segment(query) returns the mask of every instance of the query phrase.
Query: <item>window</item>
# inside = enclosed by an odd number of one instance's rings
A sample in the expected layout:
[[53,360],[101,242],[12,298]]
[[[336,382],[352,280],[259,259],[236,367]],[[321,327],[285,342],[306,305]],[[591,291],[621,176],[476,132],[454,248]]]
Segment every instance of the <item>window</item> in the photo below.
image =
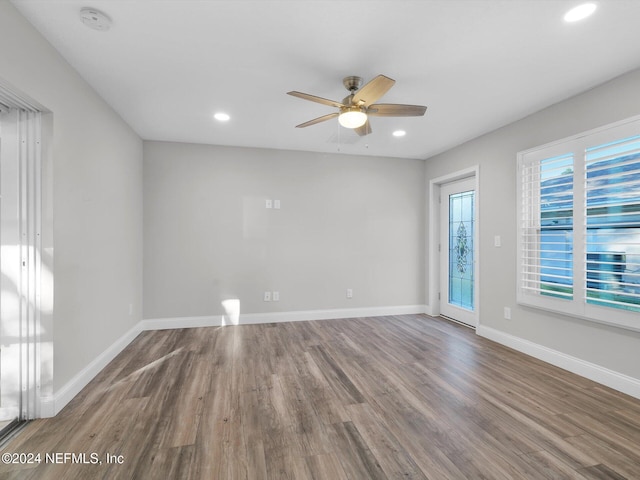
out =
[[518,302],[524,304],[634,329],[640,330],[640,222],[640,117],[638,117],[527,151],[518,153]]

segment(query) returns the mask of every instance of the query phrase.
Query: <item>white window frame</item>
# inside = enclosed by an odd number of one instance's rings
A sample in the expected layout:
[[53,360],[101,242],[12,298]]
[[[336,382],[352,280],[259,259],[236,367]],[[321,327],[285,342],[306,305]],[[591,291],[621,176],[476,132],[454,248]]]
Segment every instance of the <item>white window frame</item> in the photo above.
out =
[[[517,302],[520,304],[632,330],[640,331],[640,313],[588,303],[585,299],[586,283],[585,239],[586,235],[586,207],[583,203],[585,188],[584,174],[586,150],[588,148],[640,134],[640,115],[527,150],[518,152],[517,200]],[[527,274],[523,266],[525,252],[525,229],[532,228],[523,210],[525,205],[523,179],[523,169],[532,163],[567,153],[574,153],[573,181],[574,197],[573,214],[573,299],[556,298],[552,296],[539,294],[524,288],[523,283]]]

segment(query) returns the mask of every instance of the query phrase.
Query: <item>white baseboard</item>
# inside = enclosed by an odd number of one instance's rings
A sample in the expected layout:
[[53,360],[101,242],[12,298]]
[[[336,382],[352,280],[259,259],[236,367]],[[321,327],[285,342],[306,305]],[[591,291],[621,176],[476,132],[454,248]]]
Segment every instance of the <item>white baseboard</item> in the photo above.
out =
[[160,330],[184,328],[195,328],[202,327],[221,326],[224,317],[221,314],[216,316],[181,317],[168,318],[148,319],[142,320],[139,324],[142,331],[155,330]]
[[40,418],[46,418],[55,416],[104,368],[127,346],[131,343],[142,330],[139,322],[103,352],[69,381],[52,396],[44,397],[40,398]]
[[543,361],[599,383],[636,398],[640,399],[640,380],[606,368],[529,341],[480,324],[476,330],[477,334]]
[[426,305],[409,305],[402,306],[316,310],[245,314],[241,314],[236,322],[222,315],[207,316],[146,319],[139,322],[76,375],[52,396],[41,398],[39,417],[44,418],[53,417],[58,413],[110,362],[142,331],[155,330],[229,325],[236,324],[248,324],[271,323],[313,320],[384,316],[426,313]]
[[332,319],[370,317],[426,313],[426,305],[407,305],[405,306],[375,307],[297,311],[240,314],[239,318],[235,319],[222,315],[208,316],[147,319],[141,322],[142,330],[150,330],[232,325],[274,323],[287,322]]

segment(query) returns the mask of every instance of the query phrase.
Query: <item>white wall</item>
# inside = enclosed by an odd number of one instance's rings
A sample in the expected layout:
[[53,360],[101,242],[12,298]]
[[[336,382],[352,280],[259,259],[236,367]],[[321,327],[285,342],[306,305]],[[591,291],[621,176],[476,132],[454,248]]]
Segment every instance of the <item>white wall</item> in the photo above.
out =
[[[53,132],[45,155],[44,178],[46,224],[44,243],[46,255],[54,257],[53,346],[54,394],[140,320],[142,300],[142,141],[15,9],[8,1],[0,3],[0,77],[48,109]],[[51,325],[47,324],[43,333],[45,341],[51,338]],[[133,304],[133,314],[129,313],[129,304]]]
[[[241,314],[351,308],[424,305],[424,161],[339,155],[159,142],[144,142],[144,317],[148,319],[218,315],[224,313],[220,302],[228,298],[240,299]],[[263,291],[279,291],[281,301],[268,303],[263,301]],[[265,199],[281,200],[281,210],[265,209]],[[353,289],[354,299],[345,299],[346,288]]]
[[[427,160],[426,165],[427,185],[429,180],[476,164],[480,165],[480,203],[479,222],[481,271],[480,276],[480,321],[482,325],[556,351],[640,380],[640,333],[602,325],[579,319],[556,315],[516,305],[516,156],[517,152],[616,121],[640,114],[640,96],[637,91],[640,84],[640,70],[627,74],[607,83],[456,148]],[[512,307],[512,320],[503,319],[504,306]],[[502,248],[493,247],[494,235],[502,236]]]

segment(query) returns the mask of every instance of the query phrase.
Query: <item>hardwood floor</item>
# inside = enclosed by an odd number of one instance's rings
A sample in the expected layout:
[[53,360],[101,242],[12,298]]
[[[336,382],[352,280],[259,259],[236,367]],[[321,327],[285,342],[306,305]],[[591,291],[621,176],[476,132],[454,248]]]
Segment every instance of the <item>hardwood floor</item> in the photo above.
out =
[[[40,465],[0,465],[0,479],[329,479],[606,479],[640,479],[640,401],[478,337],[465,327],[423,315],[402,316],[144,332],[102,372],[57,417],[33,422],[1,452],[42,454]],[[86,454],[85,463],[72,463],[75,457],[50,457],[47,464],[45,454]]]

